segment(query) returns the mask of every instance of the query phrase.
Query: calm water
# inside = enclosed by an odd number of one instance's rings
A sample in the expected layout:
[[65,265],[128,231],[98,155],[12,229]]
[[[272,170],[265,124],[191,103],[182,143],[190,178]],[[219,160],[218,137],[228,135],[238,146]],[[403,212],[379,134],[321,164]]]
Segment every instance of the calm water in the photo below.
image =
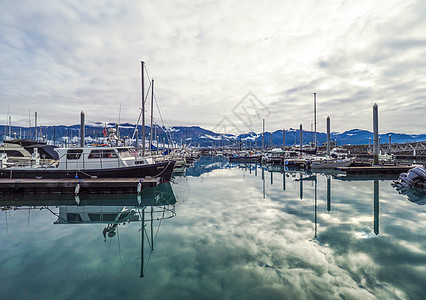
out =
[[[174,183],[145,191],[139,199],[134,195],[109,195],[74,198],[70,195],[61,196],[21,197],[14,199],[2,199],[3,210],[0,215],[0,299],[426,299],[426,207],[423,194],[401,195],[392,188],[390,180],[351,180],[340,174],[308,174],[294,171],[270,172],[254,166],[246,168],[221,162],[216,158],[203,157],[194,167],[187,170],[187,175],[176,177]],[[120,211],[125,224],[113,224]]]

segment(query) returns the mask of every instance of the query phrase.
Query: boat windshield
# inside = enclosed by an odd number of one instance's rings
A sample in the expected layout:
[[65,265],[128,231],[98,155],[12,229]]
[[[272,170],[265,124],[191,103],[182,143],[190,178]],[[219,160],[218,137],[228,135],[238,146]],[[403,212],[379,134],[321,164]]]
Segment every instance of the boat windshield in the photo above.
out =
[[117,156],[113,149],[96,149],[91,151],[88,157],[89,159],[100,158],[117,158]]
[[67,151],[67,159],[70,160],[76,160],[80,159],[81,155],[82,155],[83,151],[82,149],[72,149]]
[[131,154],[129,148],[117,148],[117,150],[119,153],[119,154],[122,158],[131,157],[133,156]]

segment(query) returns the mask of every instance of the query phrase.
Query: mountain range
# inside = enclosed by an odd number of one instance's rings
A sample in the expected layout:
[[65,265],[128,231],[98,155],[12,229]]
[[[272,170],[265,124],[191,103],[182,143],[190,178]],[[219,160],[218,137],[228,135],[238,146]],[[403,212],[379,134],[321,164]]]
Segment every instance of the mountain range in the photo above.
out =
[[[235,145],[237,142],[247,146],[261,146],[262,142],[262,134],[253,132],[234,135],[235,134],[221,134],[196,126],[181,126],[167,127],[157,126],[153,128],[153,137],[158,136],[159,141],[171,139],[174,143],[205,147],[212,147],[222,145]],[[78,143],[80,132],[80,125],[61,125],[57,126],[42,126],[37,128],[37,134],[40,140],[51,141],[55,138],[57,144],[65,141],[68,139],[74,143]],[[367,130],[353,129],[342,133],[335,132],[331,133],[331,139],[339,145],[352,144],[368,144],[373,138],[373,133]],[[0,140],[8,139],[9,131],[11,138],[35,138],[35,128],[11,126],[10,131],[8,126],[4,125],[0,125]],[[85,128],[86,138],[86,142],[93,142],[103,138],[105,129],[115,128],[117,124],[111,123],[106,124],[98,122],[94,123],[86,124]],[[390,134],[392,143],[404,143],[411,142],[426,141],[426,134],[413,135],[401,133],[390,133],[379,134],[382,143],[388,143]],[[139,133],[139,139],[141,139],[142,126],[126,123],[119,125],[119,131],[120,137],[133,138],[136,126]],[[273,146],[282,146],[283,136],[282,130],[278,130],[273,132],[265,132],[264,140],[265,146],[271,147],[271,133]],[[289,146],[299,144],[299,129],[289,128],[286,132],[286,145]],[[303,131],[303,144],[313,143],[314,133],[310,131]],[[327,138],[326,133],[321,132],[317,132],[317,137],[318,145],[326,142]],[[150,126],[145,126],[145,135],[148,140],[150,131]]]

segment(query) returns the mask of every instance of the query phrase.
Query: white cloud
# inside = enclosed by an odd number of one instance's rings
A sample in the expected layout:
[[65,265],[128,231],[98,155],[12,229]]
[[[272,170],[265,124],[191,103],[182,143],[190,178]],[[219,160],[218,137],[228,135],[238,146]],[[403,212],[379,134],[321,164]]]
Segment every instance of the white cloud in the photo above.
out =
[[[380,130],[423,134],[426,97],[425,80],[421,75],[426,64],[426,41],[423,36],[426,20],[426,5],[420,1],[316,1],[285,2],[281,1],[186,1],[145,1],[83,2],[82,1],[3,1],[0,16],[0,90],[0,102],[11,106],[11,114],[16,123],[27,124],[28,110],[37,111],[45,124],[78,123],[80,110],[85,110],[88,120],[104,122],[117,121],[122,103],[121,121],[136,123],[140,105],[140,59],[146,62],[149,75],[155,79],[155,91],[167,125],[198,125],[211,129],[251,90],[273,113],[267,118],[267,127],[273,130],[298,126],[302,122],[307,129],[312,121],[312,92],[318,92],[318,130],[325,130],[325,116],[331,116],[333,130],[341,131],[353,128],[371,129],[372,105],[377,101],[380,111]],[[6,123],[6,111],[0,115],[0,123]],[[262,131],[260,119],[255,131]],[[156,111],[156,122],[160,121]]]

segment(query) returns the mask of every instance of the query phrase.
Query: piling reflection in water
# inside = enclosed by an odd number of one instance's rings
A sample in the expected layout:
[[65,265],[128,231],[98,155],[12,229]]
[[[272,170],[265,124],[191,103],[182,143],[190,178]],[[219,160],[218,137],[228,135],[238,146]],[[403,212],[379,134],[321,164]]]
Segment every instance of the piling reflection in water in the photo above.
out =
[[[206,159],[204,169],[200,164],[196,165],[197,172],[192,175],[175,177],[173,185],[177,216],[164,221],[158,235],[157,230],[148,220],[159,226],[154,210],[162,212],[154,197],[141,197],[139,204],[135,195],[126,200],[127,195],[109,195],[88,201],[82,194],[80,207],[104,205],[113,206],[115,201],[121,198],[119,205],[144,212],[121,216],[139,219],[117,225],[111,237],[105,232],[106,244],[102,232],[106,226],[112,228],[119,212],[113,217],[98,217],[110,221],[86,226],[82,223],[51,225],[59,218],[46,210],[31,210],[31,225],[26,211],[16,212],[7,207],[0,221],[0,254],[3,259],[0,275],[2,286],[0,298],[43,299],[47,291],[58,298],[169,299],[199,299],[218,298],[241,299],[329,298],[384,299],[423,299],[425,294],[424,284],[424,253],[418,250],[425,249],[424,220],[425,207],[410,202],[391,187],[389,181],[377,179],[378,186],[371,180],[357,181],[332,172],[310,172],[275,168],[265,169],[262,181],[260,165],[226,166],[216,169],[217,161]],[[56,214],[62,204],[70,212],[78,206],[72,197],[66,201],[61,199],[49,206]],[[189,199],[183,204],[178,195],[189,195],[189,188],[184,188],[178,193],[174,188],[176,184],[184,186],[191,183]],[[49,205],[46,198],[44,203],[29,199],[28,205]],[[153,200],[144,207],[144,198]]]
[[[379,211],[380,203],[380,181],[386,180],[384,181],[391,182],[388,177],[372,179],[360,177],[360,178],[349,177],[345,176],[344,172],[333,170],[306,171],[304,170],[290,170],[286,167],[277,165],[273,165],[261,166],[253,163],[251,167],[249,167],[245,163],[244,168],[254,169],[254,174],[257,174],[257,169],[261,167],[262,181],[262,192],[264,200],[267,196],[266,191],[266,176],[265,171],[270,172],[270,185],[274,185],[273,174],[276,173],[282,173],[282,190],[286,192],[286,177],[290,176],[294,177],[293,181],[298,183],[299,189],[299,199],[304,201],[304,184],[307,182],[312,182],[313,204],[314,214],[313,218],[314,228],[314,238],[318,238],[318,201],[321,199],[318,199],[318,176],[325,177],[326,184],[325,193],[326,209],[327,213],[332,213],[332,179],[344,181],[372,181],[373,207],[372,216],[373,222],[372,227],[372,231],[375,235],[379,235],[380,231],[379,221],[380,221]],[[416,196],[422,200],[426,198],[425,194],[420,193],[417,191]],[[424,204],[425,201],[422,203],[417,202],[417,204]],[[412,192],[409,196],[414,197]]]
[[379,182],[378,180],[374,180],[374,232],[377,236],[379,233]]

